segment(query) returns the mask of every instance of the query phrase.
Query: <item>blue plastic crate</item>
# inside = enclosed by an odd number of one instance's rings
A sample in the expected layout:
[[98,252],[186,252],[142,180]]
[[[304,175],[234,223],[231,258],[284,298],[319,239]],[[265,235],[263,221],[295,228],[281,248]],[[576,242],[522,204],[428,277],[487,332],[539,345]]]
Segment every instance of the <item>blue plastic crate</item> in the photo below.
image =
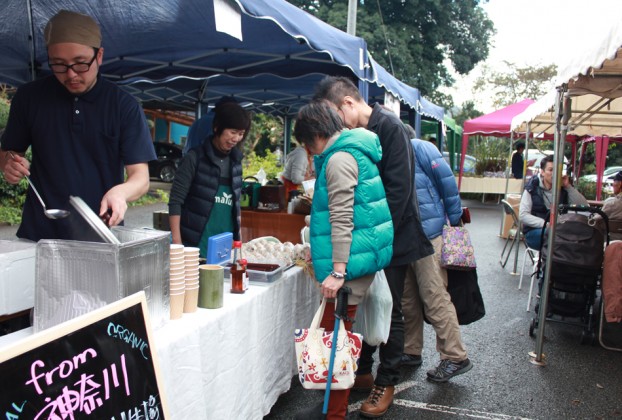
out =
[[207,264],[220,264],[230,260],[232,247],[233,237],[231,232],[225,232],[208,238],[208,252],[206,259]]

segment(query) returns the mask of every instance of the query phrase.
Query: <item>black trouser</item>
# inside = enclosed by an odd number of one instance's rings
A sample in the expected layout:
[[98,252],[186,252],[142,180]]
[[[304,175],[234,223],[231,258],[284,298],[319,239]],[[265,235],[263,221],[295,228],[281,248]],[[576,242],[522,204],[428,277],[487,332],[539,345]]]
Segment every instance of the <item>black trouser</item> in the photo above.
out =
[[[399,266],[391,266],[384,269],[388,284],[392,294],[393,304],[389,336],[386,344],[380,346],[379,355],[380,363],[374,383],[381,386],[395,385],[399,382],[401,358],[403,353],[404,343],[404,323],[401,305],[404,286],[404,282],[408,265],[403,265]],[[373,364],[373,355],[376,350],[376,346],[369,345],[365,342],[363,342],[362,350],[357,374],[366,374],[371,373]]]

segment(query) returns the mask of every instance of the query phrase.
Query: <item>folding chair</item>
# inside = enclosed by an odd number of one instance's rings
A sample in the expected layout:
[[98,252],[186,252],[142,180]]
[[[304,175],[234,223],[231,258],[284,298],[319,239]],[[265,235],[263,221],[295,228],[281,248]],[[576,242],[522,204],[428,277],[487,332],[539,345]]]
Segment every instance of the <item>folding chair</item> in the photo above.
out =
[[524,241],[524,237],[519,231],[519,221],[518,217],[511,204],[507,200],[503,199],[501,202],[503,206],[504,212],[512,217],[512,226],[509,230],[507,239],[502,251],[499,262],[504,269],[511,253],[511,252],[515,245],[519,246],[520,241]]

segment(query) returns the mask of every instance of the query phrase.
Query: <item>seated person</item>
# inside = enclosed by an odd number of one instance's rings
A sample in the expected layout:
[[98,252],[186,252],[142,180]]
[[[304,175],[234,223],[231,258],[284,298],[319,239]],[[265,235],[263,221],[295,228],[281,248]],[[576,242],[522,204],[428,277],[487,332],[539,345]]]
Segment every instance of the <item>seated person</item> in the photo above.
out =
[[[542,158],[540,166],[540,173],[529,180],[521,197],[519,216],[522,224],[522,229],[528,246],[533,249],[540,250],[541,246],[542,229],[549,210],[553,202],[552,179],[553,181],[553,155]],[[563,176],[559,204],[571,204],[588,206],[587,200],[571,185],[567,176]]]
[[[613,219],[618,220],[622,220],[622,196],[621,192],[622,188],[622,171],[611,177],[613,180],[613,189],[614,195],[603,202],[602,211],[608,216],[611,221]],[[622,233],[611,233],[610,238],[613,240],[622,240]]]
[[314,179],[313,163],[305,148],[300,145],[288,154],[285,160],[284,170],[282,174],[282,179],[285,186],[287,197],[287,201],[289,201],[291,191],[297,191],[304,180]]

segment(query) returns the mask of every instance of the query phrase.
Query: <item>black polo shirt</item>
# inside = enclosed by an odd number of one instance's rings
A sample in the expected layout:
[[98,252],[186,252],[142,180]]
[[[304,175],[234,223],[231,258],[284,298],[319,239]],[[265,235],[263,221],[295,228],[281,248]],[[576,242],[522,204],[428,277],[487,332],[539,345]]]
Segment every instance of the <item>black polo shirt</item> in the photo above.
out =
[[[31,179],[41,194],[48,208],[62,208],[70,210],[68,202],[70,195],[79,196],[98,214],[103,195],[112,187],[124,182],[124,165],[145,163],[156,158],[150,134],[143,111],[135,99],[101,76],[90,91],[80,96],[71,95],[53,75],[21,86],[12,100],[8,122],[2,141],[2,149],[23,152],[32,147]],[[69,229],[70,220],[49,220],[44,216],[41,206],[33,192],[29,189],[23,212],[22,223],[17,233],[18,237],[36,241],[40,239],[72,239]]]

